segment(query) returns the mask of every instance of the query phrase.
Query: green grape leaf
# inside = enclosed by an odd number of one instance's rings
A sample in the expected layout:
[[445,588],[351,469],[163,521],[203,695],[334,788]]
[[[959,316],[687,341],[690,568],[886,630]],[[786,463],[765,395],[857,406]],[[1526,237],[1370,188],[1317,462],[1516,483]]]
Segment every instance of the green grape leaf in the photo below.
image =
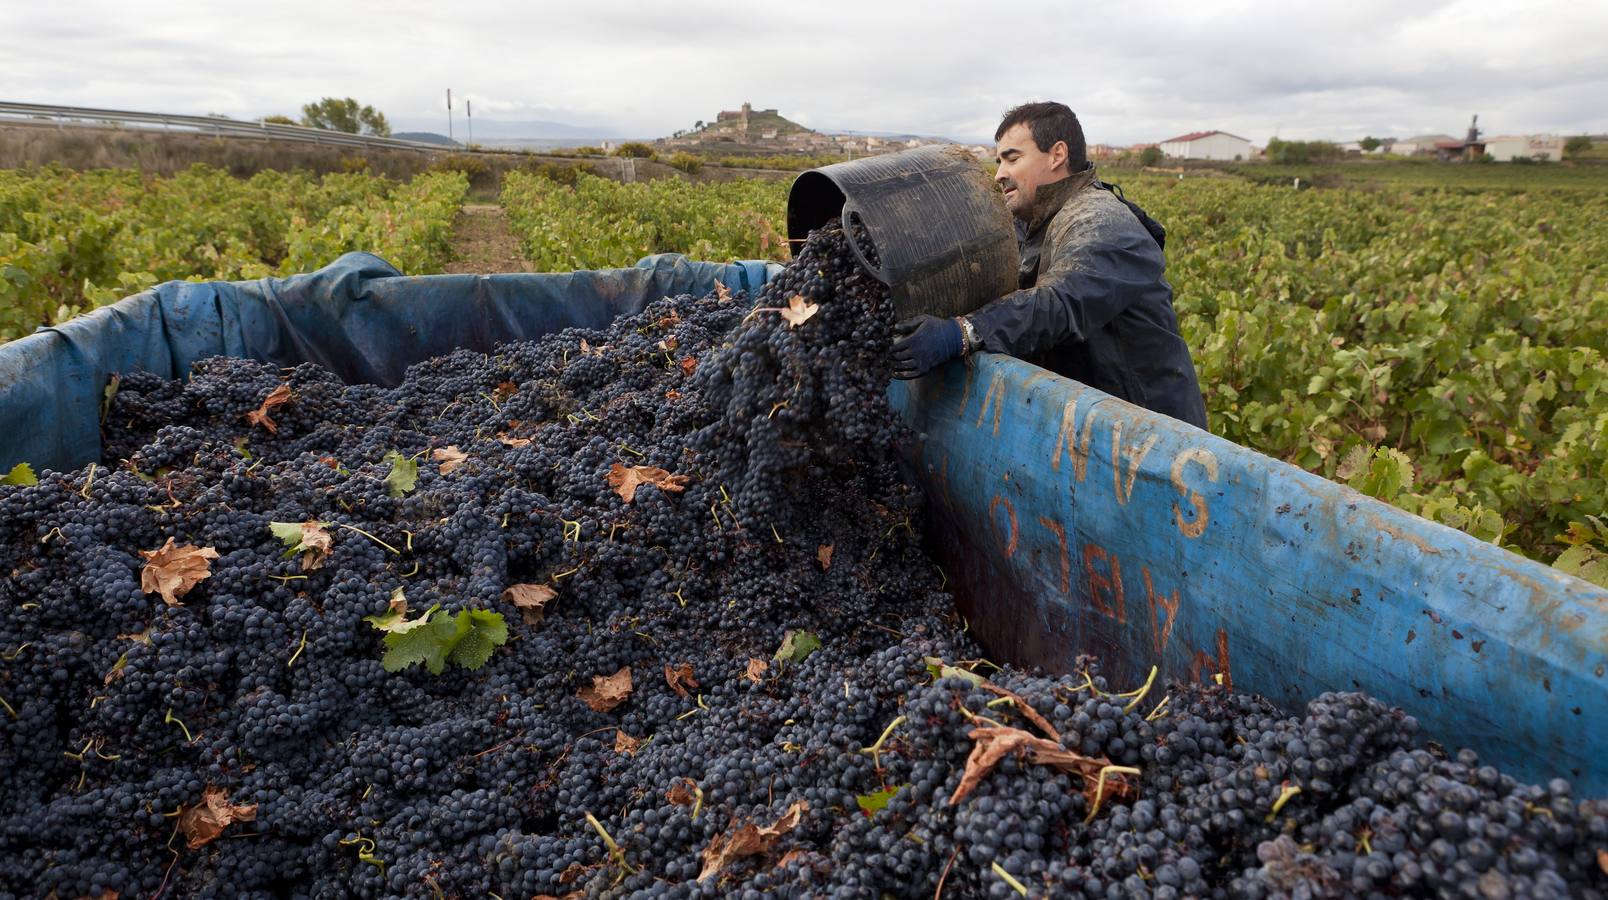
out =
[[103,399],[100,412],[100,421],[104,423],[110,410],[111,405],[120,387],[121,378],[119,374],[114,373],[109,376],[107,384],[103,391]]
[[782,643],[773,658],[781,663],[801,662],[814,651],[821,648],[822,643],[817,635],[807,631],[799,631],[789,630],[785,633]]
[[302,528],[301,523],[270,521],[269,525],[271,531],[275,537],[285,544],[287,548],[283,556],[288,559],[297,552],[302,542]]
[[408,606],[403,589],[399,587],[393,591],[387,611],[379,615],[365,616],[363,620],[372,624],[375,628],[388,633],[405,633],[419,627],[427,622],[430,616],[439,609],[439,604],[434,605],[419,618],[411,620],[407,619]]
[[0,485],[30,486],[38,483],[37,477],[31,466],[24,462],[18,462],[4,477],[0,477]]
[[457,615],[458,636],[449,656],[449,661],[470,670],[478,669],[489,659],[494,649],[507,641],[508,631],[501,614],[483,610],[462,610]]
[[416,488],[418,476],[418,465],[416,461],[403,455],[397,451],[393,450],[385,454],[382,461],[389,463],[391,468],[384,481],[390,495],[394,498],[400,498]]
[[439,674],[443,671],[457,631],[456,619],[448,617],[431,618],[436,606],[432,610],[406,630],[387,634],[384,639],[386,650],[382,658],[382,666],[386,672],[396,672],[422,662],[432,674]]
[[1580,544],[1569,548],[1552,563],[1554,567],[1568,574],[1575,576],[1602,587],[1608,588],[1608,555],[1587,544]]
[[951,677],[955,677],[963,679],[974,685],[980,685],[985,679],[976,673],[965,669],[945,664],[940,657],[923,657],[928,671],[934,680]]
[[901,790],[909,786],[908,783],[887,788],[865,795],[857,795],[856,802],[863,812],[868,816],[874,815],[878,811],[885,808],[894,796]]

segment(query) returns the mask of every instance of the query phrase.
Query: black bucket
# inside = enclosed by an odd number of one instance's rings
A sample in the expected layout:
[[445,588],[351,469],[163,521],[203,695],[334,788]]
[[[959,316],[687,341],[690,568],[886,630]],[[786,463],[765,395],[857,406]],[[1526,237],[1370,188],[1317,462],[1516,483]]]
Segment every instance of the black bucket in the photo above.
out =
[[962,315],[1016,289],[1019,255],[1010,213],[976,158],[959,147],[927,147],[830,165],[802,173],[791,185],[788,201],[787,226],[791,246],[796,253],[812,230],[839,216],[846,225],[862,222],[874,245],[877,264],[873,266],[864,248],[850,238],[856,256],[877,278],[889,286],[899,318],[925,313],[944,317]]

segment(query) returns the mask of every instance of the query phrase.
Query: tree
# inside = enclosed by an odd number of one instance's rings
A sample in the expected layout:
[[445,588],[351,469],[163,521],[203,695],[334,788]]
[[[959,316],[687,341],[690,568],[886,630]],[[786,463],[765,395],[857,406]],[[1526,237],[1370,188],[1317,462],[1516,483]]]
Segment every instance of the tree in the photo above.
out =
[[361,105],[351,97],[340,99],[327,97],[314,104],[304,105],[302,111],[302,124],[306,126],[355,134],[367,134],[379,136],[389,136],[390,128],[385,116],[371,106]]
[[1139,161],[1142,166],[1151,167],[1159,165],[1163,159],[1163,154],[1158,145],[1147,145],[1139,155]]
[[1563,149],[1564,154],[1567,158],[1576,159],[1590,151],[1594,145],[1592,139],[1586,135],[1576,135],[1568,138]]
[[265,124],[278,125],[296,125],[300,124],[296,120],[287,116],[275,114],[263,117],[261,121]]
[[658,155],[652,146],[644,142],[624,142],[616,149],[614,155],[621,157],[654,159]]
[[1379,139],[1372,136],[1367,136],[1359,142],[1359,146],[1362,151],[1366,153],[1370,153],[1382,146],[1383,142]]

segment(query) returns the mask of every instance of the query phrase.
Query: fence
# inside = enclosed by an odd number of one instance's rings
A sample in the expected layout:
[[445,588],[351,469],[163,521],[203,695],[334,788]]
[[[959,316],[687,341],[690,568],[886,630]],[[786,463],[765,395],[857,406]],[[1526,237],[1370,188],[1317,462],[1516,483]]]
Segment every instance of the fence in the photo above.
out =
[[352,134],[302,126],[243,121],[213,116],[194,116],[0,101],[0,124],[18,120],[31,124],[52,122],[61,128],[93,124],[189,131],[221,137],[284,141],[348,147],[397,149],[438,152],[455,149],[444,145],[377,136]]

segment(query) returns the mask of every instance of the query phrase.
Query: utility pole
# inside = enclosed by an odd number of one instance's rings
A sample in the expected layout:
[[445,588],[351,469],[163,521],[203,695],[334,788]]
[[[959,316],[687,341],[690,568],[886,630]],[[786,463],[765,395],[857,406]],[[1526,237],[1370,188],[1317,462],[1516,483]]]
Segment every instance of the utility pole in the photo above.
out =
[[451,112],[452,108],[451,91],[448,87],[446,94],[448,117],[448,132],[449,140],[452,140],[452,116]]
[[473,144],[472,133],[472,100],[466,99],[466,120],[468,132],[467,143],[471,148]]

